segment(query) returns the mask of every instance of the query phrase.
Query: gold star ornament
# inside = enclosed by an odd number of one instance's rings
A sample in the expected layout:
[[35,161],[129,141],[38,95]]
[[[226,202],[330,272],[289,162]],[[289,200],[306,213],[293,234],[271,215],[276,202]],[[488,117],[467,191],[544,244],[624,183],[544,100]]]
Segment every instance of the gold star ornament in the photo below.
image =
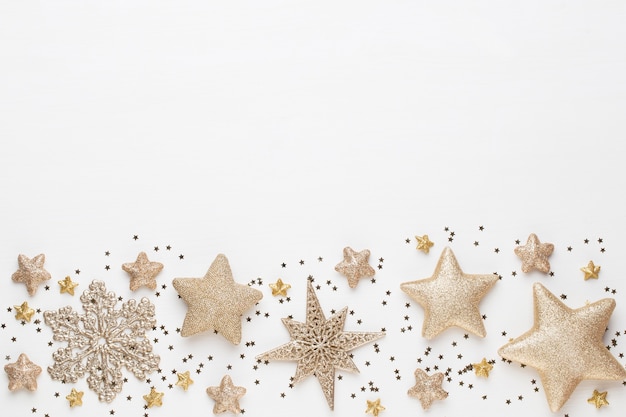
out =
[[60,292],[61,294],[66,293],[71,294],[69,295],[74,296],[75,290],[74,290],[79,284],[72,281],[70,277],[66,276],[63,280],[57,282],[60,286]]
[[124,263],[121,268],[128,273],[131,279],[130,284],[130,289],[133,291],[137,290],[140,286],[146,286],[152,290],[156,290],[156,276],[160,273],[163,268],[163,264],[158,262],[150,262],[145,252],[140,252],[137,257],[136,261],[133,263]]
[[603,299],[576,309],[570,309],[538,282],[533,285],[534,301],[534,325],[530,330],[500,348],[498,352],[505,359],[519,362],[535,368],[539,372],[550,409],[555,413],[563,406],[579,383],[584,380],[622,380],[626,378],[626,370],[610,353],[604,345],[602,338],[616,303],[613,299]]
[[215,330],[233,344],[239,344],[241,340],[241,317],[243,313],[262,299],[262,292],[246,285],[235,283],[228,260],[225,255],[219,253],[203,278],[177,278],[173,279],[173,285],[188,307],[181,331],[183,337],[189,336],[209,330]]
[[302,323],[288,318],[281,319],[291,336],[291,340],[287,343],[274,349],[257,356],[257,359],[262,361],[281,360],[297,361],[297,368],[292,383],[297,383],[309,376],[314,375],[320,384],[330,409],[334,408],[335,369],[353,372],[359,372],[348,352],[369,342],[379,339],[386,334],[379,332],[343,332],[347,311],[347,306],[326,320],[310,280],[307,287],[306,323]]
[[16,362],[5,365],[4,369],[8,376],[9,380],[8,390],[12,391],[23,388],[33,391],[37,389],[37,383],[36,379],[43,369],[30,360],[26,354],[22,353]]
[[515,254],[522,260],[522,266],[521,268],[524,273],[528,273],[533,270],[537,270],[545,274],[547,274],[550,270],[550,265],[548,258],[552,253],[554,249],[554,245],[551,243],[541,243],[536,234],[529,234],[526,245],[518,246],[514,249]]
[[277,282],[275,283],[270,283],[269,285],[272,291],[272,295],[275,296],[280,296],[285,297],[287,296],[287,292],[291,287],[291,285],[283,282],[281,278],[278,278]]
[[584,279],[585,281],[589,279],[598,279],[601,266],[597,265],[595,265],[593,261],[589,261],[589,262],[587,266],[580,269],[584,274]]
[[186,371],[186,372],[177,374],[178,380],[176,383],[177,386],[181,386],[185,391],[187,391],[189,386],[194,383],[190,376],[190,371]]
[[429,409],[435,400],[445,400],[448,396],[448,392],[442,389],[442,385],[444,377],[444,373],[436,373],[430,376],[422,369],[418,368],[415,372],[416,382],[414,386],[408,390],[408,395],[411,397],[417,398],[420,402],[424,410]]
[[607,391],[603,392],[600,392],[594,389],[592,396],[592,397],[587,400],[587,402],[594,405],[598,409],[605,405],[608,406],[609,404],[607,400],[606,401]]
[[451,326],[456,326],[481,337],[486,335],[482,317],[478,307],[481,300],[496,282],[498,278],[496,274],[471,275],[463,273],[451,249],[446,246],[440,257],[432,277],[421,280],[402,283],[400,288],[424,308],[424,320],[422,330],[423,338],[432,339]]
[[430,249],[434,244],[431,240],[430,242],[428,235],[427,235],[420,236],[415,236],[417,243],[416,249],[428,254]]
[[66,396],[66,398],[69,402],[69,406],[71,407],[78,406],[82,406],[83,403],[82,400],[84,393],[85,392],[79,391],[78,391],[74,388],[73,387],[70,394]]
[[222,379],[219,386],[209,387],[206,390],[208,396],[215,401],[213,412],[215,414],[226,412],[228,411],[237,414],[241,412],[239,404],[239,400],[245,395],[246,391],[245,387],[235,386],[233,383],[229,375],[225,375]]
[[44,269],[45,256],[44,254],[40,254],[31,259],[24,255],[20,254],[18,257],[18,270],[12,274],[12,278],[13,282],[24,283],[30,296],[34,295],[39,285],[43,282],[50,279],[51,277],[50,273]]
[[146,402],[146,407],[149,408],[156,406],[161,407],[162,405],[162,401],[164,394],[165,393],[157,392],[154,387],[152,387],[150,392],[148,395],[144,395],[143,397]]
[[18,320],[23,320],[29,322],[31,321],[32,317],[35,313],[33,309],[29,307],[28,303],[25,301],[20,305],[14,305],[15,313],[16,311],[15,318]]
[[368,262],[370,254],[370,251],[366,249],[362,251],[358,252],[349,247],[345,247],[343,250],[343,260],[334,267],[336,271],[346,276],[350,288],[355,288],[357,285],[360,278],[365,277],[370,277],[375,275],[375,270],[370,266]]
[[371,414],[377,417],[381,411],[385,410],[385,407],[380,404],[380,399],[375,399],[377,400],[373,401],[366,400],[367,404],[366,412],[367,414]]
[[485,378],[489,377],[489,372],[493,369],[493,365],[489,363],[486,359],[487,358],[483,358],[481,362],[472,364],[473,369],[476,375],[481,377],[485,377]]

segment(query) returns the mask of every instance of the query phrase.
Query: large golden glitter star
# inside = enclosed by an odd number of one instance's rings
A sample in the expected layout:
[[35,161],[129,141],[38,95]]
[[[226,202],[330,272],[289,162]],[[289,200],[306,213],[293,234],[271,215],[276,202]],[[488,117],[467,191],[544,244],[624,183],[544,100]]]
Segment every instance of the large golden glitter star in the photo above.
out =
[[215,330],[233,344],[238,344],[241,340],[241,314],[262,299],[262,292],[244,285],[235,282],[232,273],[228,260],[225,255],[219,253],[203,278],[177,278],[173,279],[173,285],[188,306],[188,311],[185,317],[181,331],[181,335],[185,337],[209,330]]
[[400,288],[425,309],[422,335],[428,339],[434,338],[446,329],[452,326],[457,326],[483,338],[486,333],[481,315],[478,307],[481,300],[496,282],[498,278],[496,274],[474,275],[464,274],[459,265],[451,249],[447,246],[443,251],[436,266],[433,276],[427,279],[402,283]]
[[537,270],[544,273],[548,273],[550,270],[550,265],[548,258],[552,253],[554,249],[554,245],[551,243],[541,243],[538,238],[533,232],[528,237],[526,245],[518,246],[514,249],[515,254],[522,260],[522,271],[527,274],[533,270]]
[[334,409],[334,395],[335,373],[336,369],[353,372],[359,372],[348,352],[367,343],[382,338],[386,334],[382,332],[343,332],[347,311],[347,306],[326,320],[310,280],[307,287],[306,323],[302,323],[288,318],[282,320],[290,335],[291,339],[288,343],[257,356],[258,360],[290,360],[297,361],[297,368],[292,383],[296,383],[311,375],[315,375],[321,387],[330,408]]
[[30,296],[34,295],[39,285],[43,282],[50,279],[51,277],[50,273],[44,269],[45,258],[45,254],[40,254],[31,259],[21,253],[18,257],[18,270],[12,274],[12,278],[13,282],[24,283]]
[[131,276],[130,288],[133,292],[141,286],[146,286],[152,290],[156,290],[156,276],[160,273],[163,268],[163,264],[158,262],[150,262],[145,252],[140,252],[137,257],[136,261],[133,263],[124,263],[121,268]]
[[593,261],[589,261],[588,265],[585,267],[581,268],[581,270],[584,274],[584,280],[587,280],[591,278],[596,279],[598,279],[601,266],[597,265],[595,265]]
[[215,401],[213,412],[215,414],[222,413],[228,411],[237,414],[241,412],[239,404],[239,400],[245,395],[246,391],[245,387],[235,386],[233,383],[229,375],[225,375],[222,379],[219,386],[209,387],[206,390],[208,396]]
[[615,305],[615,299],[603,299],[577,309],[570,309],[538,282],[533,285],[534,299],[534,325],[530,330],[500,348],[498,352],[505,359],[516,361],[535,368],[539,372],[550,408],[554,413],[563,406],[581,380],[622,380],[626,378],[626,370],[610,353],[604,345],[602,338]]
[[66,396],[66,398],[69,402],[69,404],[70,408],[76,406],[82,406],[83,403],[82,400],[84,393],[85,392],[79,391],[78,391],[74,388],[73,387],[70,394]]
[[436,373],[430,376],[422,369],[418,368],[415,372],[416,382],[414,386],[408,390],[408,395],[419,400],[424,410],[429,409],[434,400],[445,400],[448,396],[448,392],[442,389],[442,384],[444,377],[444,373]]
[[12,391],[23,388],[33,391],[37,389],[37,383],[36,379],[43,369],[30,360],[26,354],[22,353],[16,362],[5,365],[4,370],[8,374],[9,382],[8,389]]
[[368,249],[358,252],[349,247],[345,247],[343,250],[343,260],[334,267],[336,271],[346,276],[350,288],[355,288],[357,285],[360,278],[365,277],[370,277],[375,275],[375,271],[368,263],[370,252]]
[[71,295],[74,296],[75,292],[75,288],[80,284],[73,282],[69,276],[65,276],[64,280],[57,281],[60,286],[60,294],[67,293]]
[[14,305],[15,313],[16,311],[15,318],[18,320],[24,320],[28,322],[30,322],[35,312],[28,304],[25,300],[21,305]]
[[415,236],[417,243],[416,249],[422,251],[428,255],[430,248],[435,244],[429,239],[428,235],[419,236]]

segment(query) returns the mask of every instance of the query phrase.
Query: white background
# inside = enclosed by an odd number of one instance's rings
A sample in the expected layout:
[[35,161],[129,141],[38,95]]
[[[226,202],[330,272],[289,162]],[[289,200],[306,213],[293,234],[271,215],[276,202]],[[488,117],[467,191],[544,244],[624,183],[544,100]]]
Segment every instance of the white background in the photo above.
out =
[[[0,144],[2,308],[28,301],[46,310],[70,303],[79,309],[78,299],[58,294],[55,281],[80,267],[81,292],[93,278],[105,279],[125,297],[149,296],[157,305],[157,320],[175,329],[185,313],[171,286],[158,300],[147,289],[131,295],[120,263],[132,261],[140,249],[167,265],[158,280],[168,284],[176,276],[202,276],[217,253],[227,253],[240,283],[262,276],[266,285],[282,273],[293,285],[291,304],[279,305],[265,287],[260,309],[272,313],[263,326],[243,327],[257,340],[256,351],[246,350],[247,359],[288,340],[279,318],[291,314],[304,321],[304,277],[314,272],[322,285],[329,278],[340,290],[323,289],[319,296],[327,314],[331,308],[366,306],[390,288],[395,298],[387,310],[362,312],[364,330],[395,329],[379,343],[385,350],[370,369],[361,363],[374,354],[371,345],[355,351],[361,376],[347,375],[336,387],[337,415],[361,415],[367,399],[381,398],[387,416],[422,412],[418,402],[405,396],[418,357],[428,345],[444,350],[463,333],[452,330],[433,344],[419,337],[422,310],[414,304],[409,311],[415,328],[409,337],[398,333],[407,299],[399,293],[399,282],[429,277],[448,236],[442,229],[447,225],[459,235],[451,244],[466,273],[499,272],[506,277],[480,307],[495,322],[486,322],[488,338],[463,345],[464,365],[496,354],[504,327],[515,337],[532,325],[531,282],[540,279],[574,308],[605,295],[603,287],[617,288],[618,307],[610,328],[625,330],[621,264],[623,217],[626,86],[626,3],[619,1],[392,1],[305,1],[208,2],[204,1],[112,1],[0,2]],[[445,414],[506,415],[550,414],[542,393],[525,393],[534,370],[498,364],[492,379],[474,381],[481,393],[449,383],[450,398],[433,406]],[[233,373],[233,380],[249,389],[242,403],[247,415],[330,415],[314,377],[291,389],[284,387],[296,364],[276,362],[258,374],[243,366]],[[165,390],[164,407],[147,410],[151,416],[168,415],[183,401],[196,405],[191,415],[206,415],[212,406],[203,389],[220,381],[224,364],[239,359],[239,352],[211,335],[192,341],[171,333],[165,340],[178,346],[171,354],[162,343],[156,346],[167,369],[189,352],[223,349],[220,364],[196,377],[195,391]],[[37,393],[2,393],[2,400],[15,415],[67,415],[66,386],[50,381],[44,369]],[[511,279],[511,271],[521,269],[512,252],[515,241],[533,232],[558,246],[553,257],[554,280],[539,274]],[[345,245],[371,249],[373,258],[386,258],[376,285],[362,284],[353,293],[333,269]],[[54,275],[49,293],[41,289],[32,299],[10,279],[19,253],[30,255],[46,252],[48,269]],[[76,415],[143,415],[141,399],[148,385],[131,380],[114,404],[99,404],[91,391],[85,394],[85,406],[71,410]],[[45,368],[51,361],[50,332],[35,335],[4,312],[1,355],[16,359],[23,347],[9,341],[13,334],[42,346],[29,356]],[[625,387],[617,383],[583,384],[560,414],[590,415],[596,411],[585,400],[594,388],[609,389],[610,406],[599,411],[618,416]],[[428,232],[438,246],[425,258],[403,239]],[[578,269],[592,259],[602,264],[604,274],[598,282],[583,283]],[[381,390],[349,399],[350,385],[360,386],[375,378]],[[397,384],[389,370],[404,364],[402,380]],[[607,251],[600,255],[597,238],[602,237]],[[355,316],[346,323],[348,331],[357,328]],[[400,364],[388,362],[392,351]],[[177,253],[162,251],[170,243]]]

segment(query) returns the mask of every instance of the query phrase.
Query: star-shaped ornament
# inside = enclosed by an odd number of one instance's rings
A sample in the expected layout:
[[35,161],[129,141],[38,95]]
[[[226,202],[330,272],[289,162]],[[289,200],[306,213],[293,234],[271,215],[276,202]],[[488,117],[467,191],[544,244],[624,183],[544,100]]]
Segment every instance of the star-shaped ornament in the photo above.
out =
[[133,263],[124,263],[121,268],[130,275],[130,289],[133,291],[137,290],[140,286],[146,286],[152,290],[156,290],[156,276],[160,273],[163,268],[163,263],[149,261],[146,252],[140,252],[137,257],[136,261]]
[[66,276],[63,280],[57,282],[60,286],[60,294],[67,293],[71,295],[74,296],[75,290],[74,290],[79,284],[72,281],[70,277]]
[[563,406],[579,383],[584,380],[622,380],[626,378],[626,370],[610,353],[605,346],[602,339],[610,317],[615,307],[615,299],[603,299],[576,309],[570,309],[538,282],[533,286],[534,298],[534,325],[530,330],[500,348],[498,352],[505,359],[519,362],[534,368],[539,372],[550,409],[555,413]]
[[481,337],[486,335],[482,317],[478,307],[481,300],[496,282],[498,278],[496,274],[473,275],[463,273],[451,249],[446,246],[440,257],[432,277],[421,280],[402,283],[400,288],[425,309],[422,335],[428,339],[432,339],[451,326],[457,326]]
[[550,265],[548,258],[552,253],[554,249],[554,245],[551,243],[541,243],[538,238],[533,232],[528,237],[526,245],[522,246],[517,246],[514,250],[515,254],[522,260],[522,266],[521,268],[524,273],[528,273],[533,270],[537,270],[545,274],[547,274],[550,270]]
[[69,402],[69,406],[71,407],[78,406],[82,406],[83,403],[82,400],[84,393],[85,392],[79,391],[78,391],[74,388],[73,387],[70,394],[66,396],[66,398]]
[[34,295],[39,285],[43,282],[50,279],[51,277],[50,273],[44,269],[45,258],[45,254],[40,254],[31,259],[21,253],[18,257],[18,270],[12,274],[12,278],[13,282],[24,283],[30,296]]
[[381,405],[381,403],[380,399],[375,399],[377,400],[373,401],[366,400],[367,403],[366,414],[371,414],[377,417],[381,411],[385,410],[385,407]]
[[580,269],[584,274],[584,279],[585,281],[589,279],[598,279],[601,266],[597,265],[595,265],[593,261],[589,261],[589,262],[587,266]]
[[262,299],[262,292],[244,285],[235,282],[232,273],[228,260],[223,254],[218,254],[203,278],[176,278],[172,281],[174,287],[188,306],[188,311],[185,317],[181,331],[183,337],[189,336],[209,330],[215,330],[233,344],[238,344],[241,340],[241,317],[243,313]]
[[36,311],[29,307],[28,303],[25,301],[20,305],[14,305],[15,313],[16,311],[15,318],[18,320],[23,320],[29,322],[31,321],[32,317],[35,313],[35,312]]
[[154,387],[152,387],[150,392],[148,395],[144,395],[143,398],[146,402],[146,408],[150,408],[154,406],[158,406],[158,407],[162,406],[162,401],[164,394],[165,393],[157,392]]
[[598,391],[594,389],[593,393],[591,398],[587,399],[587,402],[594,405],[598,409],[602,407],[603,406],[608,406],[609,404],[607,400],[606,401],[607,391],[601,392]]
[[185,391],[187,391],[189,386],[194,383],[190,376],[190,371],[186,371],[186,372],[177,374],[178,380],[176,383],[177,386],[181,386]]
[[26,354],[23,353],[19,355],[18,360],[14,363],[7,364],[4,368],[6,373],[8,374],[9,382],[8,389],[12,391],[23,388],[33,391],[37,389],[37,383],[36,379],[43,369],[30,360]]
[[287,296],[287,292],[291,287],[291,285],[283,282],[281,278],[278,278],[277,282],[275,283],[270,283],[269,285],[272,291],[272,295],[275,296],[280,296],[285,297]]
[[349,247],[345,247],[343,250],[343,260],[334,267],[336,271],[346,276],[350,288],[355,288],[357,285],[360,278],[365,277],[370,277],[375,275],[375,271],[368,263],[370,252],[368,249],[358,252]]
[[336,369],[358,373],[358,369],[350,357],[348,352],[367,343],[383,337],[386,333],[378,332],[343,332],[347,311],[347,306],[330,318],[326,319],[312,285],[308,280],[307,294],[306,322],[302,323],[288,318],[281,319],[291,337],[290,342],[257,356],[257,360],[282,360],[297,361],[297,368],[292,383],[296,383],[311,375],[315,376],[320,384],[330,409],[334,409],[334,396],[335,374]]
[[213,412],[215,414],[226,412],[228,411],[237,414],[241,412],[239,404],[239,400],[245,395],[246,391],[245,387],[235,386],[233,383],[229,375],[225,375],[222,379],[219,386],[209,387],[206,390],[209,397],[215,401]]
[[408,395],[419,400],[424,410],[429,409],[435,400],[443,400],[448,397],[448,393],[442,387],[444,377],[444,373],[436,373],[430,376],[422,369],[418,368],[415,372],[416,382],[414,386],[408,390]]
[[493,365],[489,363],[486,359],[487,358],[483,358],[481,362],[472,364],[473,369],[476,375],[481,377],[485,377],[485,378],[489,377],[489,372],[493,369]]
[[434,244],[429,238],[427,234],[422,236],[415,236],[417,243],[416,249],[428,254],[430,249]]

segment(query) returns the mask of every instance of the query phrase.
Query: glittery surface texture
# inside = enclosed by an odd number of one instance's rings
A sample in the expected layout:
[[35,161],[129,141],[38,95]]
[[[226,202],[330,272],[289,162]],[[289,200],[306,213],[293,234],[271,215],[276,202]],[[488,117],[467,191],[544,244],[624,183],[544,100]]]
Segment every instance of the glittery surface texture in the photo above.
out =
[[173,285],[188,306],[188,311],[185,317],[181,331],[181,335],[185,337],[210,330],[215,330],[233,344],[239,344],[241,340],[241,315],[263,298],[261,291],[235,282],[232,273],[228,260],[225,255],[219,254],[213,262],[203,278],[177,278],[173,279]]
[[448,393],[442,387],[444,377],[444,373],[436,373],[430,376],[423,369],[417,368],[414,374],[416,379],[416,382],[414,386],[408,390],[408,395],[419,400],[424,410],[429,410],[434,400],[443,400],[448,397]]
[[50,279],[51,277],[50,273],[44,269],[45,258],[45,254],[40,254],[31,259],[21,253],[18,257],[18,270],[12,274],[12,279],[14,282],[23,283],[26,285],[28,292],[31,296],[35,294],[39,285],[45,281]]
[[481,337],[486,335],[482,317],[478,307],[481,300],[498,280],[498,276],[493,274],[477,275],[464,274],[459,265],[451,249],[447,246],[443,251],[434,272],[433,276],[427,279],[402,283],[401,289],[424,308],[424,320],[421,334],[428,339],[432,339],[451,326],[457,326]]
[[350,288],[355,288],[357,285],[360,278],[365,277],[370,277],[375,275],[375,270],[370,266],[368,262],[370,254],[370,251],[366,249],[362,251],[358,252],[349,247],[345,247],[343,250],[343,260],[334,267],[336,271],[346,276]]
[[286,360],[297,361],[297,369],[292,382],[294,384],[311,375],[315,375],[319,382],[330,409],[334,408],[335,369],[353,372],[359,372],[348,352],[369,342],[379,339],[386,334],[379,332],[343,332],[347,311],[347,307],[332,316],[327,320],[321,308],[319,301],[309,280],[307,290],[306,322],[302,323],[288,318],[283,318],[283,323],[288,330],[291,337],[291,341],[274,349],[257,356],[259,360]]
[[130,275],[130,289],[133,291],[137,290],[140,286],[146,286],[152,290],[156,290],[156,276],[160,273],[163,268],[163,263],[149,261],[146,252],[140,252],[137,257],[136,261],[133,263],[124,263],[121,268]]
[[23,388],[33,391],[37,389],[37,382],[36,380],[38,376],[42,371],[41,367],[31,361],[26,354],[22,353],[16,362],[5,365],[4,369],[8,376],[9,380],[8,390],[12,391]]
[[614,299],[603,299],[577,309],[570,309],[538,282],[533,285],[534,297],[534,325],[529,331],[500,348],[498,352],[503,358],[525,364],[534,368],[539,372],[550,409],[554,412],[559,410],[566,402],[578,384],[583,380],[622,380],[626,378],[626,370],[611,354],[601,340],[615,305]]
[[552,253],[554,249],[554,245],[551,243],[541,243],[538,238],[533,232],[528,237],[526,245],[516,247],[514,250],[515,254],[522,260],[522,266],[521,268],[524,273],[528,273],[534,270],[536,270],[547,274],[550,270],[550,265],[548,258]]
[[208,396],[215,401],[213,412],[215,414],[226,412],[237,414],[241,412],[239,401],[245,394],[247,390],[243,387],[237,386],[234,385],[230,376],[226,374],[222,379],[219,386],[208,387],[206,390]]
[[111,402],[121,390],[124,382],[122,374],[122,366],[139,378],[143,378],[158,368],[160,357],[152,353],[152,346],[145,334],[156,325],[154,305],[145,297],[138,303],[132,299],[123,303],[121,309],[116,310],[117,296],[112,292],[107,292],[104,282],[94,280],[80,298],[85,314],[78,314],[69,306],[63,307],[56,311],[46,311],[44,315],[45,323],[52,328],[54,341],[67,342],[67,346],[60,348],[53,354],[54,364],[47,369],[53,379],[73,383],[86,374],[89,388],[98,394],[99,401]]

